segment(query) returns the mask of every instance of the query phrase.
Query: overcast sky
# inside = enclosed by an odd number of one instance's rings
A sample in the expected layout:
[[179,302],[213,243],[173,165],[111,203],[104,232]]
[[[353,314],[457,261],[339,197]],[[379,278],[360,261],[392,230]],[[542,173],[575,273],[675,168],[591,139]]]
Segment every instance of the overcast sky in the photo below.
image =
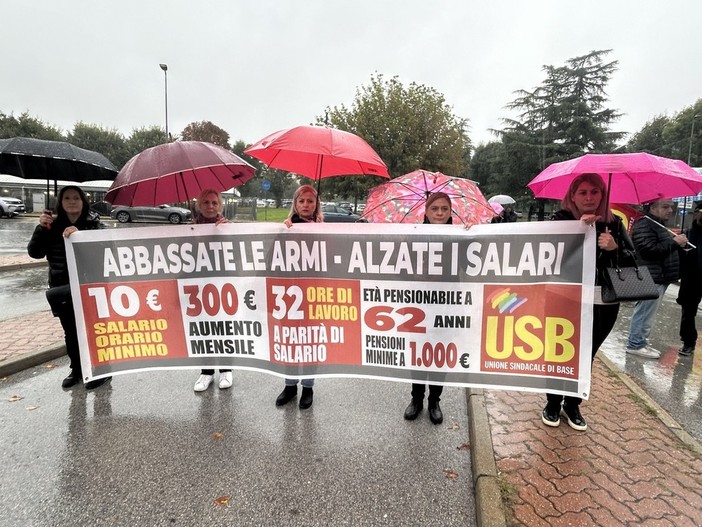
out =
[[468,119],[474,145],[494,139],[488,129],[501,127],[501,117],[515,117],[503,108],[519,89],[532,89],[544,80],[543,65],[562,65],[568,59],[594,50],[613,49],[610,60],[619,60],[619,68],[609,85],[609,105],[625,114],[614,129],[634,133],[656,115],[676,113],[702,97],[702,0],[592,0],[586,3],[563,0],[458,0],[454,1],[400,0],[125,0],[14,0],[3,3],[0,84],[0,111],[17,115],[25,111],[68,132],[77,121],[117,129],[127,136],[135,128],[165,124],[164,75],[158,63],[168,64],[168,122],[171,133],[178,134],[189,122],[209,120],[228,131],[232,142],[240,139],[250,143],[278,129],[310,123],[329,106],[352,103],[357,87],[368,84],[373,73],[430,86],[443,94],[457,116]]

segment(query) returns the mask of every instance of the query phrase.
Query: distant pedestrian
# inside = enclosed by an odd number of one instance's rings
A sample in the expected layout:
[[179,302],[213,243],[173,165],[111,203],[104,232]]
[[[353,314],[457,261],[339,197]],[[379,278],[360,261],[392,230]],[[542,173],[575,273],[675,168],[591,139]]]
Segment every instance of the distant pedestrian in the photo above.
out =
[[513,205],[509,205],[504,205],[503,211],[500,215],[502,218],[502,223],[511,222],[518,222],[518,214],[513,210]]
[[[226,223],[229,221],[222,215],[223,205],[222,195],[217,191],[213,189],[204,189],[197,198],[196,203],[196,207],[198,211],[193,221],[196,224],[219,224]],[[215,369],[202,369],[201,373],[194,386],[194,392],[200,392],[207,390],[214,378]],[[218,385],[220,389],[226,389],[232,386],[233,378],[231,369],[220,369]]]
[[677,301],[682,309],[680,327],[680,337],[683,343],[679,351],[680,356],[688,356],[693,354],[695,349],[698,335],[695,320],[702,295],[702,202],[697,202],[694,208],[692,223],[685,232],[689,242],[697,248],[690,247],[683,255],[680,287]]
[[631,235],[637,254],[638,263],[647,267],[658,289],[659,297],[655,299],[638,301],[635,305],[630,324],[626,353],[647,358],[656,359],[660,357],[661,353],[647,344],[654,319],[669,284],[680,279],[680,251],[689,242],[684,234],[676,235],[662,225],[672,217],[675,206],[674,202],[666,198],[652,202],[645,207],[646,214],[637,220],[632,229]]
[[[49,266],[49,287],[47,297],[54,316],[59,318],[63,329],[67,353],[70,361],[70,371],[62,382],[62,388],[70,388],[83,380],[80,356],[77,327],[70,290],[66,251],[64,239],[79,230],[95,230],[103,227],[98,214],[90,210],[90,205],[86,196],[81,188],[71,185],[62,188],[58,193],[55,219],[51,210],[44,210],[39,217],[39,224],[34,231],[27,248],[30,257],[38,259],[46,258]],[[108,381],[110,377],[103,378],[85,383],[85,388],[89,390],[96,388]]]
[[[426,200],[425,211],[424,224],[452,224],[452,204],[449,196],[442,192],[437,192],[430,195]],[[408,420],[412,420],[416,419],[423,408],[423,402],[426,389],[426,384],[422,383],[413,383],[411,390],[411,400],[404,413],[404,418]],[[427,407],[430,421],[435,424],[439,424],[443,422],[443,414],[439,404],[441,395],[443,391],[443,385],[429,384],[429,388],[428,403]]]
[[[614,266],[617,261],[623,262],[634,259],[627,251],[633,248],[620,219],[611,212],[604,198],[606,192],[604,182],[598,174],[582,174],[573,180],[566,195],[562,201],[562,208],[553,215],[553,220],[580,220],[586,224],[595,226],[597,235],[597,247],[595,257],[596,275],[593,311],[592,344],[590,351],[592,361],[601,345],[610,333],[617,319],[619,308],[619,303],[602,303],[601,285],[605,268]],[[582,431],[587,429],[587,425],[579,410],[582,401],[579,397],[548,393],[546,405],[542,412],[542,422],[548,426],[559,427],[561,415],[566,418],[569,426],[576,430]],[[588,349],[580,351],[586,353]]]
[[[323,214],[321,204],[316,190],[310,185],[302,185],[296,190],[288,217],[284,220],[284,224],[289,228],[294,224],[307,223],[318,223],[323,222]],[[286,378],[283,391],[279,394],[276,400],[276,406],[281,406],[285,405],[297,396],[299,379],[293,378]],[[314,378],[310,378],[301,380],[302,388],[302,393],[299,402],[300,409],[308,409],[313,404],[313,394]]]

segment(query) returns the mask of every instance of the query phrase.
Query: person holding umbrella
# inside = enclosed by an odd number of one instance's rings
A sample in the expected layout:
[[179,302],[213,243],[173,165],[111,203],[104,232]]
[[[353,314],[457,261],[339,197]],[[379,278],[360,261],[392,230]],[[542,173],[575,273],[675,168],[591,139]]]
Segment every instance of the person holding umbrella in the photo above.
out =
[[[213,189],[204,189],[200,194],[196,200],[196,207],[199,212],[194,218],[193,223],[198,224],[217,224],[228,223],[228,220],[222,215],[223,205],[223,200],[220,192]],[[207,390],[214,378],[215,369],[203,369],[194,386],[194,392],[202,392]],[[231,369],[221,369],[219,372],[219,381],[218,385],[220,389],[226,389],[231,387],[233,381]]]
[[660,359],[661,352],[649,347],[647,340],[652,328],[653,321],[669,284],[680,279],[680,251],[689,242],[684,234],[676,234],[662,225],[671,218],[676,207],[672,199],[658,199],[645,206],[646,215],[636,221],[631,231],[631,235],[639,258],[639,264],[647,267],[658,289],[659,298],[651,300],[641,300],[636,302],[632,315],[626,349],[627,354],[653,359]]
[[[448,195],[442,192],[435,192],[428,196],[425,206],[424,224],[452,224],[452,204]],[[415,420],[423,408],[423,401],[426,389],[426,385],[422,383],[413,383],[411,391],[411,400],[404,413],[405,420]],[[429,384],[428,409],[429,417],[432,423],[439,424],[443,422],[443,414],[439,404],[441,395],[444,386]]]
[[[606,268],[614,266],[618,262],[632,260],[631,250],[633,246],[627,235],[620,218],[612,213],[605,198],[606,188],[603,179],[598,174],[586,173],[574,178],[562,201],[562,208],[553,214],[552,220],[579,220],[589,225],[594,225],[597,233],[597,247],[595,257],[596,272],[593,314],[591,360],[593,360],[599,348],[614,327],[619,312],[619,303],[602,303],[601,284]],[[566,418],[569,426],[575,430],[584,431],[587,425],[579,410],[582,399],[577,397],[548,393],[546,405],[542,412],[542,421],[546,426],[559,427],[561,415]]]
[[[45,210],[39,217],[39,224],[35,229],[27,248],[29,256],[36,259],[47,258],[49,266],[49,287],[47,297],[54,316],[58,317],[63,328],[67,354],[70,361],[70,371],[62,382],[62,388],[69,388],[82,381],[82,375],[77,328],[69,284],[69,278],[65,245],[64,239],[79,230],[92,230],[105,227],[100,221],[98,214],[90,210],[90,204],[83,190],[77,186],[70,185],[62,188],[58,193],[55,219],[50,209]],[[110,376],[84,383],[87,390],[97,388],[112,378]]]
[[[302,185],[295,191],[290,211],[288,217],[284,220],[284,224],[289,228],[294,224],[303,223],[319,223],[323,222],[323,214],[318,194],[314,187],[310,185]],[[291,378],[286,378],[284,389],[278,396],[276,400],[276,406],[281,406],[285,405],[293,399],[297,395],[299,379]],[[307,409],[313,404],[313,393],[314,379],[302,379],[302,392],[299,404],[300,409]]]

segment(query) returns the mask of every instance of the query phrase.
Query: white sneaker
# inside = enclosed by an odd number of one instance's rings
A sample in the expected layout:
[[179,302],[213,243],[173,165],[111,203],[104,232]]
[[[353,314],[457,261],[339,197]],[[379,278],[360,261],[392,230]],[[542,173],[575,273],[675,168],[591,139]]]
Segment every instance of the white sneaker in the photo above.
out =
[[226,389],[231,387],[232,385],[232,372],[220,372],[219,379],[219,385],[218,385],[220,389]]
[[646,358],[657,359],[661,357],[661,352],[649,347],[645,346],[638,349],[631,349],[627,348],[626,353]]
[[214,375],[208,375],[202,374],[197,380],[194,386],[194,392],[202,392],[208,389],[213,380]]

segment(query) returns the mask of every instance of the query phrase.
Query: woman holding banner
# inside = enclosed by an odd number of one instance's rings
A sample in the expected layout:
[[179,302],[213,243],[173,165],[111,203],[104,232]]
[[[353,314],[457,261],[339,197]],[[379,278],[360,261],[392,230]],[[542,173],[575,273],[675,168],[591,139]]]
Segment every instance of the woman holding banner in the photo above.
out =
[[[91,210],[87,197],[81,188],[71,185],[62,188],[58,193],[55,219],[51,210],[45,209],[39,217],[39,224],[35,229],[27,248],[29,256],[36,259],[46,258],[49,266],[49,288],[46,294],[53,315],[59,318],[63,329],[66,349],[70,362],[70,371],[62,382],[62,388],[69,388],[81,382],[82,376],[77,328],[70,289],[65,243],[64,239],[79,230],[92,230],[102,228],[103,224],[99,221],[99,215]],[[108,381],[110,376],[84,383],[87,390],[96,388]]]
[[[204,189],[200,194],[196,200],[196,207],[199,212],[194,218],[193,223],[198,224],[219,224],[226,223],[229,221],[222,215],[223,205],[223,200],[221,194],[217,191],[213,189]],[[203,369],[194,386],[194,392],[202,392],[207,390],[214,379],[215,369]],[[220,389],[226,389],[232,386],[233,378],[231,369],[220,369],[218,385]]]
[[[285,225],[289,228],[294,224],[303,223],[319,223],[323,222],[323,214],[317,191],[310,185],[302,185],[296,190],[288,217],[284,221]],[[293,399],[297,395],[299,379],[291,378],[286,378],[284,389],[278,396],[276,400],[276,406],[281,406],[285,405]],[[311,407],[313,400],[313,394],[314,378],[301,380],[302,392],[299,402],[299,408],[304,409]]]
[[[615,216],[608,207],[606,197],[606,189],[603,179],[598,174],[590,173],[577,176],[572,182],[562,202],[562,208],[553,214],[552,220],[580,220],[589,225],[595,225],[597,235],[595,293],[594,297],[591,360],[611,331],[617,319],[619,308],[619,303],[603,303],[600,284],[606,267],[614,267],[618,257],[620,265],[627,261],[632,262],[633,246],[619,217]],[[561,416],[567,419],[568,425],[575,430],[584,431],[587,425],[579,410],[581,398],[548,393],[547,404],[542,413],[542,422],[548,426],[555,427],[559,426]]]
[[[450,197],[446,194],[442,192],[435,192],[428,196],[425,206],[425,211],[424,224],[452,224],[452,207]],[[423,407],[423,402],[426,389],[426,385],[422,383],[412,383],[411,400],[404,413],[405,420],[413,420],[417,418]],[[443,422],[443,415],[439,403],[443,389],[443,385],[437,385],[429,384],[428,409],[429,417],[432,423],[439,424]]]

